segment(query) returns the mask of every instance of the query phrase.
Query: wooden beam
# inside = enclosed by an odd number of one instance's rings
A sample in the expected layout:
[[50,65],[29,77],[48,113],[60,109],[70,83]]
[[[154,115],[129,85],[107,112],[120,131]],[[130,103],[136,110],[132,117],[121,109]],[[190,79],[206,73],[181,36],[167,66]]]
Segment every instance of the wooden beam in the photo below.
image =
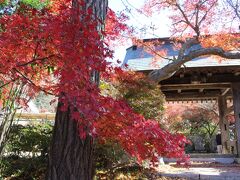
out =
[[[220,94],[223,93],[219,90],[213,90],[211,91],[206,91],[202,92],[202,93],[198,91],[194,92],[181,92],[181,94],[179,94],[176,90],[175,92],[171,91],[172,92],[168,91],[163,92],[165,96],[167,101],[198,101],[205,100],[210,101],[217,100],[218,97],[222,95]],[[232,98],[232,94],[228,92],[225,96],[227,99]]]
[[235,76],[239,76],[240,74],[240,72],[235,72],[234,74]]
[[222,154],[226,154],[230,153],[230,147],[228,147],[227,143],[230,139],[229,134],[229,124],[227,120],[226,121],[226,116],[227,102],[225,96],[219,96],[218,98],[218,102],[219,118],[219,124],[221,132],[221,138],[222,150]]
[[[238,82],[240,81],[239,76],[236,76],[232,73],[226,73],[224,74],[213,74],[213,75],[209,77],[205,76],[202,81],[202,83],[231,83]],[[176,76],[174,76],[168,79],[161,81],[160,85],[173,84],[191,84],[191,79],[192,81],[191,75],[180,78]]]
[[200,84],[165,84],[160,86],[162,87],[160,87],[162,91],[169,91],[181,89],[182,90],[199,89],[222,89],[231,88],[231,84],[229,83],[204,83]]
[[213,66],[205,67],[207,66],[199,67],[188,67],[182,68],[177,72],[179,73],[183,73],[188,74],[194,72],[209,74],[208,73],[210,74],[219,73],[219,72],[222,73],[231,72],[235,73],[236,72],[240,72],[240,65],[228,65],[224,66]]
[[211,77],[212,75],[213,74],[209,72],[208,74],[207,72],[207,77]]
[[227,89],[223,90],[221,95],[223,96],[227,94],[229,92],[230,88],[225,88]]
[[205,88],[202,88],[198,90],[200,91],[198,92],[203,93],[204,89]]
[[204,97],[200,98],[194,98],[186,97],[172,98],[168,97],[167,96],[166,101],[175,102],[179,101],[184,102],[201,102],[205,101],[208,102],[212,102],[217,100],[217,97],[213,98],[208,98]]
[[183,103],[194,102],[198,103],[207,102],[212,102],[210,103],[215,102],[217,101],[217,97],[214,98],[178,98],[180,99],[172,98],[166,98],[166,101],[169,102],[175,102],[179,101]]
[[[203,92],[201,93],[197,91],[198,92],[182,92],[181,95],[183,97],[187,97],[191,98],[192,96],[192,98],[199,97],[217,97],[221,95],[221,91],[219,90],[214,90],[207,92]],[[173,92],[167,91],[168,92],[164,92],[165,96],[170,97],[179,97],[179,94],[177,92]]]
[[[240,72],[240,65],[228,65],[224,66],[211,66],[205,67],[207,66],[199,67],[184,67],[180,68],[176,74],[178,76],[182,73],[184,73],[184,75],[195,73],[197,72],[204,73],[208,76],[210,76],[214,74],[215,73],[231,73]],[[149,74],[152,70],[141,70],[137,72],[141,72],[145,74]]]

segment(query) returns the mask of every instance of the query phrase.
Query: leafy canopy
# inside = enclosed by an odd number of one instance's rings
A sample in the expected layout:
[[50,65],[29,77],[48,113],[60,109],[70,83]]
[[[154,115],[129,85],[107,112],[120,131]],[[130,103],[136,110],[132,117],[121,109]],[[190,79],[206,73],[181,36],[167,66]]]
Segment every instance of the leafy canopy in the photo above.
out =
[[[158,122],[146,119],[132,110],[128,104],[122,99],[117,99],[107,96],[102,96],[99,88],[97,84],[93,83],[96,72],[100,72],[102,78],[110,80],[114,73],[121,74],[124,76],[124,72],[111,66],[105,59],[112,57],[112,52],[109,48],[108,41],[104,41],[103,36],[114,38],[119,33],[112,28],[105,31],[99,30],[103,23],[94,14],[92,9],[87,7],[83,0],[77,1],[77,7],[72,5],[70,0],[54,0],[49,3],[49,6],[41,8],[21,4],[15,13],[11,15],[3,15],[0,19],[1,30],[0,41],[0,74],[1,88],[6,90],[9,84],[19,81],[28,86],[27,96],[33,96],[37,92],[41,91],[58,97],[61,104],[61,111],[71,110],[71,120],[77,121],[79,134],[80,138],[85,138],[88,133],[95,137],[97,136],[104,141],[108,139],[116,141],[131,155],[136,157],[140,163],[144,159],[149,158],[156,161],[158,155],[184,158],[184,144],[187,142],[184,136],[178,134],[173,135],[165,130],[161,129]],[[110,15],[107,23],[111,22],[122,31],[127,27],[123,23],[116,21],[120,19],[109,9]],[[7,98],[3,96],[0,98]]]

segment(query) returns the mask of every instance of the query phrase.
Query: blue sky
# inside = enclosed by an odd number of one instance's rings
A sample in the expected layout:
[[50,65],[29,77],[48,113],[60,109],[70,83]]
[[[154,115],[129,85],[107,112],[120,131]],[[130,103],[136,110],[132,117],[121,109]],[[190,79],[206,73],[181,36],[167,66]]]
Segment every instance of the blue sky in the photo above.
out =
[[[135,8],[141,8],[143,5],[145,0],[109,0],[109,7],[115,11],[116,12],[121,11],[127,8],[131,9],[131,13],[128,14],[130,19],[128,23],[130,25],[134,26],[139,32],[138,36],[136,37],[143,39],[143,38],[166,37],[170,36],[169,27],[170,27],[170,23],[168,20],[167,15],[168,13],[163,11],[162,13],[157,16],[150,18],[143,15],[142,15],[135,10]],[[126,52],[126,48],[130,46],[132,44],[129,42],[124,46],[120,46],[115,48],[115,59],[120,59],[118,60],[123,61]]]

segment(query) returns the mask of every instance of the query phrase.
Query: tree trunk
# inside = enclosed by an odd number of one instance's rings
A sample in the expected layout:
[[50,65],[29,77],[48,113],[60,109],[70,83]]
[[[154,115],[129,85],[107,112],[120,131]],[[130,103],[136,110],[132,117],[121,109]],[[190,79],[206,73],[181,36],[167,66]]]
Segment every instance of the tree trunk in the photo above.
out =
[[[91,136],[87,136],[86,139],[80,139],[77,128],[77,123],[70,118],[70,110],[63,112],[60,109],[60,105],[58,105],[53,134],[53,138],[49,156],[49,162],[48,167],[47,180],[89,180],[93,179],[93,172],[94,174],[93,165],[93,139]],[[86,4],[86,7],[79,7],[88,9],[86,8],[92,7],[94,14],[94,18],[96,17],[104,22],[106,15],[108,3],[108,0],[85,0]],[[94,72],[93,80],[96,84],[99,80],[97,72]],[[77,7],[79,1],[73,0],[73,6]],[[99,26],[98,28],[99,30],[103,27]]]
[[14,112],[10,112],[5,115],[4,116],[1,121],[2,121],[0,127],[0,157],[2,156],[4,152],[4,148],[7,142],[11,127],[12,127],[13,122],[16,111],[17,110],[11,110]]
[[59,109],[60,105],[59,104],[56,116],[54,129],[53,134],[53,140],[51,148],[51,152],[49,158],[48,176],[47,180],[91,180],[93,177],[93,171],[92,167],[93,159],[93,140],[91,136],[87,136],[85,140],[81,140],[78,133],[77,126],[77,122],[70,119],[70,110],[64,112]]

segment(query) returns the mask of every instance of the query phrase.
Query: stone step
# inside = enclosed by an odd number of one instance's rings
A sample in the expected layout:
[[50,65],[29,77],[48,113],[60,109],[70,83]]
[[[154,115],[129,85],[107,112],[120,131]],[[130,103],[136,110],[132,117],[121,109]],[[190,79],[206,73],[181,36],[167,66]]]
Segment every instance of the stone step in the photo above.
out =
[[189,154],[191,158],[234,158],[237,156],[234,154],[224,154],[210,153],[193,153]]
[[[234,157],[229,157],[223,158],[219,157],[217,158],[190,158],[190,162],[212,162],[224,164],[230,164],[234,163],[235,159]],[[164,163],[169,163],[176,162],[177,160],[173,158],[163,158]]]

